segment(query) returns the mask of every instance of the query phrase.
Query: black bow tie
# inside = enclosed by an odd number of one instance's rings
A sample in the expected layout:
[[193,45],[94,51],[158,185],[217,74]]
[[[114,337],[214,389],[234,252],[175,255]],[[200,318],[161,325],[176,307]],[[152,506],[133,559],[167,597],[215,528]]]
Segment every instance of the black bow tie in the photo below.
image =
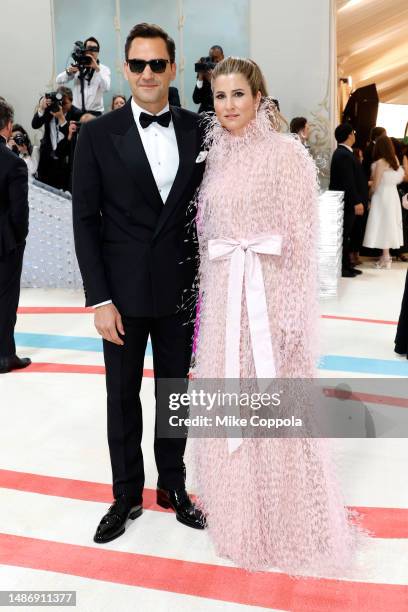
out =
[[152,115],[142,112],[140,115],[139,119],[140,125],[145,129],[152,123],[156,122],[160,125],[164,127],[169,127],[171,119],[171,115],[170,110],[160,115]]

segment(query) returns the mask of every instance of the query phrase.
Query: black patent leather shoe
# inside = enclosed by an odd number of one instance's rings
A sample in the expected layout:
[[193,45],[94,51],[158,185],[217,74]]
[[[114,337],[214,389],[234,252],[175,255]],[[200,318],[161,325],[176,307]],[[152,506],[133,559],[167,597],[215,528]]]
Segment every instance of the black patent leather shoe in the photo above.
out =
[[27,367],[31,364],[31,359],[27,358],[20,358],[16,355],[10,357],[0,357],[0,373],[6,373],[12,371],[12,370],[23,369]]
[[124,495],[120,495],[114,502],[101,520],[94,536],[94,542],[99,543],[106,543],[111,541],[122,535],[125,531],[127,519],[133,520],[137,518],[141,515],[143,510],[141,504],[136,504]]
[[169,490],[158,488],[157,491],[157,504],[164,508],[172,508],[176,515],[177,520],[183,524],[196,529],[204,529],[206,526],[206,520],[204,515],[191,501],[185,489]]
[[355,270],[353,269],[349,269],[345,268],[347,269],[342,269],[342,277],[351,278],[353,278],[357,276],[357,274]]

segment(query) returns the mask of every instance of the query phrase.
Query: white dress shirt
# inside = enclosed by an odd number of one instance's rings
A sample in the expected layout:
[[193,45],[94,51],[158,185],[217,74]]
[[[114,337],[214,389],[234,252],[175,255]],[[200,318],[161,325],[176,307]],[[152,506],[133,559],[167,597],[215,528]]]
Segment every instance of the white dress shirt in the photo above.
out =
[[[172,119],[168,127],[164,127],[156,122],[152,123],[146,128],[142,128],[139,119],[142,112],[151,115],[153,114],[138,106],[132,97],[131,102],[131,106],[135,122],[159,192],[164,205],[166,201],[176,176],[179,164],[179,154],[176,136]],[[169,110],[168,103],[157,115],[163,114]],[[112,302],[109,300],[104,302],[94,305],[95,308]]]
[[[164,204],[166,201],[176,176],[179,164],[179,155],[177,141],[172,119],[168,127],[164,127],[156,122],[146,128],[142,128],[139,119],[141,113],[152,114],[137,105],[132,97],[131,106],[136,125],[158,189]],[[163,114],[169,110],[168,103],[157,115]]]
[[[104,112],[103,92],[109,91],[111,83],[111,72],[109,68],[103,64],[99,64],[100,71],[95,71],[90,81],[84,78],[84,91],[85,107],[87,111],[91,111]],[[73,93],[73,105],[82,110],[82,105],[81,86],[79,78],[79,73],[69,74],[65,71],[57,75],[56,82],[58,85],[62,85],[73,79],[75,80],[72,87]]]
[[339,146],[342,146],[349,150],[352,154],[353,152],[352,146],[351,148],[350,146],[343,143],[340,143]]

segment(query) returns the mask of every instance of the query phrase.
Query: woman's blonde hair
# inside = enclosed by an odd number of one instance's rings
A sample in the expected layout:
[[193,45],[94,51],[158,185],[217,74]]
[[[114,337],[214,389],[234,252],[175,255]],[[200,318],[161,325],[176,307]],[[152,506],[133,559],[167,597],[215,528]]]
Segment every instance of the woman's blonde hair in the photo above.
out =
[[272,126],[279,131],[283,122],[287,125],[287,122],[278,110],[275,103],[269,97],[264,76],[260,68],[256,62],[250,59],[229,56],[217,64],[214,68],[212,74],[212,85],[218,76],[233,74],[241,74],[245,78],[249,85],[252,95],[255,98],[259,91],[261,94],[261,105],[273,107],[270,118]]
[[243,75],[249,84],[253,97],[256,97],[259,90],[263,99],[268,96],[265,80],[261,70],[257,64],[252,60],[243,58],[233,57],[229,56],[217,64],[216,65],[212,73],[212,79],[213,81],[218,77],[222,75],[237,74]]

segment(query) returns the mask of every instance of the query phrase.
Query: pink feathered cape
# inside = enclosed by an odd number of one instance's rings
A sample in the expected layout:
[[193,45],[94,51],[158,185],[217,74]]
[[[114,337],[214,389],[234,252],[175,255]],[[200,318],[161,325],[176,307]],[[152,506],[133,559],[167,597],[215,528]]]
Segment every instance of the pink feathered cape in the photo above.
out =
[[[221,237],[239,239],[272,233],[282,234],[283,243],[281,256],[260,255],[266,293],[270,333],[272,337],[278,378],[303,378],[316,376],[317,281],[316,258],[317,224],[317,183],[314,162],[300,142],[273,129],[270,119],[270,109],[266,106],[248,127],[244,136],[234,137],[213,120],[207,136],[210,147],[204,179],[197,198],[197,222],[200,250],[200,316],[195,359],[194,378],[224,378],[227,292],[230,261],[209,261],[207,241]],[[231,455],[225,439],[193,439],[188,442],[195,464],[195,486],[202,506],[208,517],[209,532],[218,554],[227,557],[239,566],[252,570],[275,568],[293,575],[317,573],[328,575],[344,575],[352,562],[357,530],[345,508],[330,459],[326,440],[314,438],[259,439],[244,439],[242,445]],[[240,377],[255,378],[247,311],[243,294],[240,348]]]

